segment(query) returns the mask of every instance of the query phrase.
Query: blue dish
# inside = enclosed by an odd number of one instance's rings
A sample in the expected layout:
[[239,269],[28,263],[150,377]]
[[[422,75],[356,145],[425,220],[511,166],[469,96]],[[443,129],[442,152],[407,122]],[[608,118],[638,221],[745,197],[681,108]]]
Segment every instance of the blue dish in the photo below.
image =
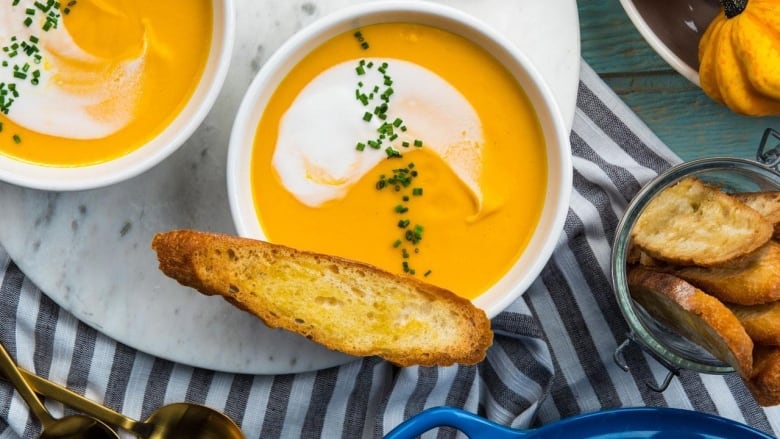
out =
[[661,439],[773,439],[769,435],[743,424],[721,417],[693,411],[669,408],[654,408],[646,407],[613,409],[590,413],[567,418],[535,429],[523,430],[512,429],[463,410],[450,407],[436,407],[422,412],[399,425],[388,434],[384,439],[412,439],[435,427],[448,426],[453,427],[465,433],[471,439],[553,439],[557,438],[598,439],[640,439],[644,438]]

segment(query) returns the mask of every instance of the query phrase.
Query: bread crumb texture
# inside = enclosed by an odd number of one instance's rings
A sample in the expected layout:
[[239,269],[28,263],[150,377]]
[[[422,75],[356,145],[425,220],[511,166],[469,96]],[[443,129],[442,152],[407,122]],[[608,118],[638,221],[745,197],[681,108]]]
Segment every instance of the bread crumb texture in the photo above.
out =
[[426,365],[474,364],[484,359],[493,337],[489,321],[483,311],[451,292],[409,277],[394,275],[367,264],[331,256],[302,251],[257,240],[186,230],[156,234],[152,243],[163,272],[184,285],[194,288],[204,294],[221,296],[234,305],[262,319],[268,326],[281,328],[297,333],[332,349],[356,356],[380,356],[399,366]]
[[693,178],[685,178],[655,196],[641,214],[632,231],[632,237],[637,244],[652,257],[671,263],[682,265],[712,266],[724,263],[750,252],[767,242],[773,234],[773,225],[758,212],[732,197]]
[[729,194],[693,178],[685,178],[656,195],[641,214],[632,232],[627,261],[629,289],[634,300],[670,329],[708,350],[711,354],[736,368],[759,404],[767,406],[780,404],[780,242],[780,191]]

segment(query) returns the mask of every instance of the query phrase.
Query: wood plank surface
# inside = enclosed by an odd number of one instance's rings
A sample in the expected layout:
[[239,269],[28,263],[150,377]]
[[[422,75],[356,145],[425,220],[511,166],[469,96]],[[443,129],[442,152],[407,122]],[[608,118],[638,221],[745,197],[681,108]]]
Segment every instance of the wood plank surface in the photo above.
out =
[[780,130],[780,117],[747,117],[736,114],[707,97],[698,87],[672,69],[647,43],[632,24],[618,0],[578,0],[580,21],[582,57],[650,128],[663,141],[684,160],[715,156],[729,156],[753,159],[764,130],[771,127]]

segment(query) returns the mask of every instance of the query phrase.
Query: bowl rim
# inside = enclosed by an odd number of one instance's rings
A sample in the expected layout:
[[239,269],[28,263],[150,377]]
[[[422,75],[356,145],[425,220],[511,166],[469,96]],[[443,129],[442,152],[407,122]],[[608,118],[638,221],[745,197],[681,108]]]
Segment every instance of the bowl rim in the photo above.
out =
[[483,47],[487,44],[492,48],[501,49],[502,55],[512,60],[514,69],[507,67],[521,83],[520,71],[531,86],[521,85],[529,100],[534,103],[537,114],[544,112],[546,118],[538,117],[545,139],[547,151],[547,175],[546,201],[537,224],[537,231],[546,226],[548,233],[534,233],[525,249],[509,272],[516,271],[521,264],[526,268],[524,274],[508,280],[506,275],[483,294],[471,300],[491,318],[501,312],[529,288],[551,256],[562,231],[568,210],[573,175],[569,133],[557,104],[546,83],[527,57],[510,41],[479,19],[452,7],[427,1],[391,0],[380,0],[346,7],[324,16],[297,32],[269,57],[251,83],[237,111],[230,137],[227,165],[228,197],[232,218],[239,235],[254,238],[263,238],[249,185],[245,183],[251,176],[248,170],[252,147],[252,140],[265,102],[257,102],[267,83],[275,84],[273,77],[287,72],[303,55],[295,52],[315,40],[334,36],[355,27],[357,20],[369,18],[363,25],[387,21],[376,17],[405,15],[406,19],[412,17],[418,22],[429,24],[434,21],[448,25],[451,32],[453,28],[467,29],[469,34],[461,34]]
[[700,86],[699,72],[684,61],[663,42],[652,29],[638,10],[634,4],[633,0],[619,0],[629,18],[645,41],[655,50],[658,55],[680,74],[697,86]]
[[212,37],[207,61],[198,83],[185,104],[167,126],[144,144],[130,152],[114,159],[96,164],[81,166],[49,166],[23,161],[0,154],[0,181],[32,189],[52,191],[72,191],[93,189],[108,186],[134,177],[154,167],[181,147],[201,124],[211,110],[224,84],[232,57],[236,29],[234,0],[212,0]]
[[735,372],[734,367],[722,362],[704,363],[679,355],[658,337],[654,336],[637,312],[636,306],[628,291],[626,261],[630,239],[630,229],[650,200],[663,190],[681,179],[706,172],[734,170],[749,172],[773,181],[780,187],[780,174],[768,166],[757,161],[734,157],[724,157],[718,156],[698,159],[685,162],[673,166],[646,183],[631,200],[615,230],[615,239],[612,249],[610,265],[613,291],[618,303],[619,308],[629,328],[628,336],[657,359],[662,360],[674,369],[686,369],[702,373],[717,374],[726,374]]

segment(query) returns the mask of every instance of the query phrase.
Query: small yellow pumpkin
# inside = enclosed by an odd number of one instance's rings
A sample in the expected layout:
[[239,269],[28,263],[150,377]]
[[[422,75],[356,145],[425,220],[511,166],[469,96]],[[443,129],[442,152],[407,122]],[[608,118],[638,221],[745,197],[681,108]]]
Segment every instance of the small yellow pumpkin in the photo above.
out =
[[780,0],[721,0],[721,14],[716,16],[706,29],[699,42],[699,77],[702,90],[709,96],[737,113],[754,116],[773,115],[780,115]]

